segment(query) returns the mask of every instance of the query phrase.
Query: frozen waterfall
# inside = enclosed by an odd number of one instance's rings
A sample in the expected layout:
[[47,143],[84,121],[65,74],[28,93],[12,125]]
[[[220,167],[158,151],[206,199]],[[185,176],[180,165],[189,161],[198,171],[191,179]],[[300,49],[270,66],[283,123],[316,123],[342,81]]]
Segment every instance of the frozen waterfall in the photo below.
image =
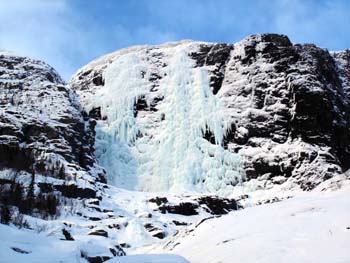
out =
[[[221,145],[228,127],[228,118],[225,114],[225,109],[211,91],[208,73],[205,69],[195,67],[194,62],[188,55],[191,51],[191,43],[184,43],[168,50],[165,46],[162,50],[141,49],[137,52],[124,52],[108,66],[104,73],[105,85],[97,90],[86,107],[101,107],[101,114],[106,117],[107,121],[98,121],[96,132],[96,155],[101,165],[106,169],[110,182],[120,187],[149,191],[164,191],[185,192],[189,191],[212,192],[227,196],[232,190],[233,185],[241,180],[240,159],[238,155],[224,149]],[[142,110],[135,114],[135,103],[142,97],[149,106],[155,98],[162,98],[157,101],[156,110]],[[208,142],[203,135],[207,129],[215,136],[215,144]],[[155,72],[161,78],[156,86],[150,79]],[[159,66],[159,54],[160,50],[163,67]]]

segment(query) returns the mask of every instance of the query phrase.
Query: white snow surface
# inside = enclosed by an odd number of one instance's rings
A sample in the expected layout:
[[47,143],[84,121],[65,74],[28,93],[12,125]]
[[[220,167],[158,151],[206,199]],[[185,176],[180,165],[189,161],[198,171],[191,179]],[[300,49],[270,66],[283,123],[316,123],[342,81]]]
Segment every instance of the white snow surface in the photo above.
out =
[[[229,117],[225,113],[225,109],[219,99],[214,96],[210,88],[208,72],[205,68],[196,68],[189,54],[198,48],[198,43],[188,42],[181,42],[177,44],[163,45],[159,47],[134,47],[129,50],[122,50],[114,54],[113,62],[108,65],[104,72],[105,85],[98,88],[93,94],[86,91],[80,93],[82,104],[87,111],[100,106],[102,116],[107,117],[107,121],[99,121],[96,130],[96,155],[100,163],[107,171],[110,183],[122,188],[152,191],[191,192],[195,191],[216,193],[222,195],[229,195],[232,191],[234,185],[241,181],[243,174],[240,170],[240,159],[239,155],[224,149],[220,145],[227,130]],[[140,97],[144,99],[150,108],[155,99],[159,100],[154,111],[139,110],[136,117],[134,113],[134,106]],[[216,144],[212,144],[203,138],[204,133],[208,130],[214,135]],[[156,87],[150,79],[155,76],[160,76]]]
[[167,254],[146,254],[142,255],[135,255],[127,256],[107,261],[107,263],[190,263],[186,259],[182,257],[177,255]]
[[[59,240],[49,234],[39,233],[30,230],[18,229],[16,227],[0,224],[0,263],[13,263],[24,262],[51,263],[84,263],[89,262],[80,256],[80,250],[85,246],[80,242],[72,242]],[[136,255],[120,257],[105,262],[112,263],[116,262],[121,263],[190,263],[181,256],[168,254],[149,254],[147,255]],[[98,254],[99,248],[98,244],[96,243],[90,246],[90,252]]]
[[[154,210],[156,205],[145,201],[153,197],[165,195],[167,193],[153,193],[130,191],[111,187],[107,192],[111,200],[104,200],[99,207],[112,210],[109,214],[113,216],[97,221],[92,221],[64,212],[59,219],[46,221],[28,216],[24,217],[34,230],[22,229],[0,224],[0,262],[87,262],[81,256],[81,250],[92,256],[112,256],[109,250],[117,244],[127,243],[132,247],[125,249],[127,256],[113,258],[108,262],[145,263],[149,262],[176,263],[197,263],[201,262],[216,263],[231,263],[233,259],[241,263],[270,262],[298,262],[302,263],[317,262],[330,262],[341,263],[350,262],[350,254],[348,247],[350,240],[350,186],[349,175],[341,175],[324,182],[311,192],[305,192],[296,190],[285,192],[282,188],[262,191],[251,192],[242,210],[232,212],[220,217],[214,217],[202,210],[196,216],[185,216],[174,214],[163,214]],[[166,238],[162,240],[154,237],[144,227],[148,222],[166,233]],[[191,196],[168,194],[167,197],[170,203],[189,201]],[[294,197],[278,202],[260,205],[258,201],[271,200],[271,196],[284,198],[288,195]],[[108,232],[108,238],[87,234],[98,229],[103,229]],[[62,227],[66,228],[74,237],[74,241],[63,240]],[[175,226],[172,221],[187,222],[188,226]],[[89,216],[99,216],[98,212],[90,210]],[[87,215],[87,209],[76,207]],[[27,254],[16,252],[13,248],[27,252]]]
[[338,187],[339,182],[333,181],[333,183],[322,184],[314,191],[310,193],[301,193],[296,197],[280,202],[251,207],[216,218],[208,220],[184,230],[162,246],[147,247],[138,251],[144,253],[175,253],[183,256],[193,263],[211,262],[229,263],[233,262],[252,263],[291,262],[308,263],[312,262],[325,263],[331,262],[338,263],[350,262],[350,252],[349,248],[350,240],[350,184],[348,180],[341,190],[331,190]]

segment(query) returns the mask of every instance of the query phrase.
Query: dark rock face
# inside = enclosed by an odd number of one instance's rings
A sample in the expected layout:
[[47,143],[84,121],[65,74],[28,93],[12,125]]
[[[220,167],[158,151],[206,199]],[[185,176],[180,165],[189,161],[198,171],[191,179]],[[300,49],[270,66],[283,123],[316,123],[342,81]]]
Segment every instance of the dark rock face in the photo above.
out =
[[220,198],[212,196],[204,196],[198,199],[198,204],[207,206],[208,210],[207,211],[212,214],[217,215],[221,215],[226,214],[230,211],[236,210],[240,209],[235,199],[230,199]]
[[12,250],[18,253],[23,254],[27,254],[32,253],[30,251],[26,251],[22,249],[15,247],[11,247]]
[[165,197],[154,197],[156,198],[152,198],[148,201],[154,203],[155,203],[159,206],[163,204],[164,204],[168,203],[168,199]]
[[[311,144],[324,144],[329,146],[333,149],[334,153],[339,159],[341,165],[344,170],[349,168],[348,160],[350,156],[349,147],[349,115],[348,99],[344,94],[340,79],[337,73],[335,64],[329,53],[312,45],[306,45],[298,50],[305,59],[310,56],[313,58],[308,63],[309,72],[303,74],[308,74],[314,77],[311,81],[304,81],[301,85],[299,82],[294,84],[291,91],[293,95],[293,103],[295,106],[295,115],[291,120],[290,126],[291,138],[301,137],[302,140]],[[315,86],[320,90],[314,93]],[[293,83],[293,78],[290,79]]]
[[[94,123],[89,120],[85,121],[80,111],[80,107],[75,94],[68,88],[55,70],[43,62],[17,56],[0,54],[0,151],[0,168],[4,171],[1,176],[4,181],[3,189],[7,189],[6,184],[20,183],[23,187],[23,198],[29,198],[28,185],[39,186],[42,194],[47,195],[64,196],[70,198],[92,198],[96,197],[97,188],[92,185],[96,182],[105,182],[105,176],[103,170],[96,165],[94,154]],[[79,184],[79,180],[86,181],[85,187]],[[45,183],[39,178],[46,178]],[[0,197],[6,193],[1,191]],[[38,198],[34,196],[30,198]]]
[[139,111],[151,111],[156,112],[157,110],[156,106],[158,102],[163,100],[163,97],[158,97],[154,98],[152,102],[148,105],[146,101],[144,96],[141,96],[136,102],[134,106],[134,116],[136,117]]
[[[349,169],[350,149],[349,92],[349,57],[348,52],[335,53],[331,55],[328,51],[309,44],[303,45],[293,45],[286,36],[271,34],[251,36],[232,47],[231,55],[225,61],[225,72],[218,96],[224,101],[228,110],[233,111],[231,131],[226,135],[224,146],[228,144],[233,151],[241,153],[244,157],[244,163],[247,179],[262,178],[272,178],[276,176],[291,177],[297,177],[304,189],[311,189],[319,182],[345,170]],[[208,47],[199,49],[199,53],[191,56],[197,61],[197,65],[202,66],[213,54]],[[207,140],[212,141],[212,134],[204,134]],[[257,155],[251,155],[250,150],[259,149]],[[221,54],[213,55],[222,59]],[[266,151],[262,150],[266,146]]]
[[[246,157],[245,166],[247,173],[247,179],[259,178],[265,175],[271,178],[275,176],[298,177],[304,189],[312,189],[317,183],[349,168],[350,146],[349,97],[346,93],[347,85],[343,80],[349,77],[342,75],[336,62],[328,51],[309,44],[293,46],[286,36],[272,35],[256,35],[243,40],[236,48],[244,48],[233,52],[228,65],[224,81],[225,91],[218,95],[226,102],[228,107],[237,108],[240,118],[233,118],[236,128],[231,137],[231,146]],[[249,155],[246,151],[259,148],[266,147],[272,151],[263,153],[258,156]],[[241,104],[247,108],[240,108],[231,102],[236,101],[252,100],[250,104]],[[238,83],[244,75],[245,82]],[[282,151],[273,153],[274,148]],[[243,129],[244,135],[239,134]],[[297,147],[301,148],[296,152]]]
[[144,225],[145,229],[154,237],[158,238],[159,239],[164,239],[166,236],[166,232],[159,228],[155,226],[150,223],[148,223]]
[[[39,183],[38,186],[42,189],[50,189],[59,191],[63,196],[70,198],[95,198],[96,196],[96,190],[91,188],[85,188],[79,187],[75,184],[67,185],[68,184],[56,185],[51,186],[53,185],[43,183]],[[45,190],[42,191],[45,192]]]
[[65,240],[72,241],[74,241],[74,239],[68,230],[64,229],[62,229],[62,232],[65,238]]
[[183,202],[176,205],[163,205],[159,207],[159,210],[163,213],[165,214],[166,212],[174,214],[178,214],[188,216],[197,215],[198,213],[196,209],[200,206],[199,205],[195,203],[185,202]]
[[214,66],[214,69],[211,70],[210,84],[212,88],[213,94],[217,94],[221,87],[224,78],[224,74],[227,62],[230,56],[230,53],[233,48],[233,45],[223,44],[217,44],[213,45],[201,45],[198,52],[193,53],[189,55],[196,61],[196,67],[210,66]]
[[81,257],[85,259],[90,263],[101,263],[106,261],[112,258],[111,256],[89,256],[85,253],[82,252],[81,255]]
[[[177,203],[170,203],[166,197],[156,197],[149,200],[149,202],[157,204],[158,210],[165,214],[166,213],[177,214],[186,216],[199,215],[198,209],[202,209],[207,212],[214,215],[222,215],[234,210],[238,210],[240,208],[238,204],[235,199],[230,199],[213,196],[202,196],[198,198],[190,201],[188,201]],[[176,222],[173,223],[180,226],[182,222]]]
[[108,237],[108,233],[104,230],[100,229],[102,230],[95,230],[89,233],[88,235],[92,235],[99,236]]
[[[1,106],[4,111],[0,116],[1,120],[0,136],[2,140],[8,140],[11,145],[3,143],[1,147],[9,147],[18,154],[17,157],[26,156],[27,161],[22,158],[15,158],[16,153],[11,154],[7,157],[1,158],[3,166],[10,166],[16,169],[16,163],[8,159],[21,159],[22,167],[18,167],[22,169],[32,170],[33,160],[36,158],[32,152],[37,149],[29,145],[34,142],[39,142],[44,148],[48,143],[57,144],[62,141],[61,145],[57,145],[55,150],[51,150],[52,153],[58,152],[64,157],[66,161],[75,163],[85,168],[94,165],[93,152],[93,138],[89,138],[80,114],[78,105],[71,91],[67,89],[57,73],[47,65],[41,62],[21,57],[8,56],[0,55],[0,65],[7,65],[6,74],[2,74],[0,84],[2,97]],[[30,149],[26,150],[16,148],[20,144],[27,144]],[[14,116],[22,124],[21,127],[16,126],[13,120]],[[57,100],[57,106],[52,102],[54,98]],[[51,110],[47,107],[58,108]],[[65,105],[58,105],[59,102]],[[50,114],[52,119],[48,118]]]

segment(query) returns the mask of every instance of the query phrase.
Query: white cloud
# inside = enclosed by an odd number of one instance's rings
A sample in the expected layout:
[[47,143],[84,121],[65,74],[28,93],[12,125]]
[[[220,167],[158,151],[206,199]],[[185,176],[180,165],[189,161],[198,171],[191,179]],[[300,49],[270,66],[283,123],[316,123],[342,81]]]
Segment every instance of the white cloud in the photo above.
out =
[[29,1],[15,0],[10,1],[4,0],[0,0],[0,50],[11,50],[18,54],[27,56],[45,61],[57,69],[64,78],[68,80],[73,72],[78,68],[97,56],[104,55],[109,47],[113,51],[119,48],[135,44],[140,44],[149,43],[154,44],[175,39],[173,34],[166,32],[162,32],[153,27],[145,25],[135,28],[130,29],[118,24],[112,27],[106,29],[101,27],[91,18],[87,21],[80,17],[79,10],[72,9],[70,0],[33,0]]
[[[274,32],[286,34],[295,42],[311,42],[331,48],[348,45],[349,5],[347,1],[259,0],[248,0],[243,2],[228,0],[173,1],[153,0],[138,0],[131,10],[126,9],[127,14],[117,14],[118,8],[122,3],[118,1],[112,1],[116,14],[108,19],[109,25],[104,25],[105,20],[95,18],[113,14],[113,10],[105,10],[102,0],[100,13],[92,9],[80,10],[74,3],[85,3],[71,0],[0,0],[0,49],[12,50],[21,55],[25,55],[46,61],[57,69],[67,81],[74,71],[96,57],[123,47],[138,44],[155,44],[187,38],[198,40],[235,42],[252,33],[267,32]],[[124,20],[117,15],[125,15]]]
[[71,16],[69,12],[68,6],[66,1],[57,0],[49,1],[39,0],[29,1],[11,0],[13,1],[0,0],[0,49],[11,50],[19,54],[41,59],[55,66],[64,72],[70,71],[72,66],[65,59],[63,51],[69,46],[64,35],[68,35],[68,39],[79,37],[76,33],[77,29],[71,26]]

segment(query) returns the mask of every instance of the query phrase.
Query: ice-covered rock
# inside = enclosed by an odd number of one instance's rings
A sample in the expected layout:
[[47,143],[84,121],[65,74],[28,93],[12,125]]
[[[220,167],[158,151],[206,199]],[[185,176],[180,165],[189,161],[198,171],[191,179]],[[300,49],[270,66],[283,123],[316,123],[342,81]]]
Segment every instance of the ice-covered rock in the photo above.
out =
[[332,53],[311,44],[292,44],[286,35],[264,34],[250,36],[235,44],[221,44],[185,41],[155,46],[141,46],[124,49],[95,60],[78,71],[70,82],[70,86],[78,92],[83,107],[90,116],[97,119],[96,138],[96,153],[99,163],[106,168],[111,183],[121,187],[146,190],[192,190],[207,191],[227,195],[240,180],[248,180],[253,188],[267,187],[271,184],[295,183],[308,191],[321,182],[350,168],[350,158],[349,60],[348,51]]
[[[112,55],[112,61],[109,65],[92,62],[97,67],[84,69],[74,77],[71,86],[78,91],[85,110],[93,117],[100,116],[96,128],[96,154],[100,164],[106,169],[111,183],[124,188],[151,191],[164,191],[169,190],[177,192],[192,191],[207,191],[226,195],[232,191],[233,186],[242,179],[239,155],[222,147],[225,137],[230,131],[229,119],[224,106],[211,90],[209,72],[206,68],[196,67],[196,62],[189,55],[198,50],[198,44],[191,42],[181,42],[155,47],[140,47],[123,50]],[[96,84],[95,78],[103,79]],[[96,73],[102,66],[103,72]],[[85,83],[90,76],[91,83]]]

